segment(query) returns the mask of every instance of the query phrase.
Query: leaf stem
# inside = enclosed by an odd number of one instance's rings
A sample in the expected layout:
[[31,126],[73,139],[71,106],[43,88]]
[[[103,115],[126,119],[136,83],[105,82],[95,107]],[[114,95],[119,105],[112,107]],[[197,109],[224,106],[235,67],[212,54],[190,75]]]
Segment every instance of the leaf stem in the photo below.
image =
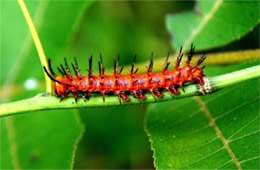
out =
[[[207,58],[203,63],[205,65],[224,65],[237,63],[245,61],[254,60],[260,59],[260,49],[248,49],[250,50],[246,50],[232,51],[226,52],[210,53],[206,54]],[[156,64],[153,69],[154,72],[158,72],[162,70],[162,67],[164,64],[166,56],[165,57],[158,59],[154,60],[154,64],[155,62]],[[147,67],[148,63],[146,62],[142,62],[144,63],[138,63],[134,66],[139,69],[138,73],[144,73],[147,71]],[[198,54],[194,55],[191,63],[194,64],[200,58],[202,54]],[[129,74],[129,70],[131,69],[131,65],[124,67],[123,74]],[[169,62],[174,63],[175,63],[175,57],[176,53],[169,57]],[[106,71],[112,73],[114,69],[109,69]],[[175,64],[171,64],[172,66]]]
[[255,78],[260,77],[260,65],[255,65],[257,66],[254,66],[244,69],[231,73],[226,74],[218,76],[212,77],[210,81],[211,81],[211,86],[215,89],[213,89],[214,91],[225,87],[230,86],[234,84],[237,84],[244,81]]
[[[126,105],[143,104],[166,101],[169,100],[178,99],[191,96],[201,95],[201,87],[198,87],[198,85],[190,84],[192,85],[188,85],[184,88],[185,92],[181,91],[180,95],[176,96],[171,96],[168,92],[164,92],[164,97],[160,99],[154,99],[151,94],[147,94],[147,99],[144,101],[140,101],[136,99],[131,95],[130,96],[131,101],[127,103],[122,102],[121,104],[116,96],[106,96],[106,100],[105,103],[100,95],[93,95],[90,100],[85,102],[81,99],[76,104],[73,98],[69,98],[59,103],[59,98],[52,96],[44,94],[39,94],[32,98],[27,99],[5,104],[0,105],[0,117],[22,113],[42,110],[61,109],[75,108],[92,107],[122,106]],[[245,69],[222,75],[208,78],[209,82],[209,86],[202,88],[210,88],[210,92],[214,92],[218,90],[247,80],[256,78],[260,77],[260,65],[256,65],[258,66],[253,66]]]
[[[20,7],[22,11],[29,28],[30,31],[39,56],[42,66],[47,66],[47,62],[45,54],[41,43],[39,37],[32,20],[27,8],[24,2],[24,0],[17,0]],[[46,86],[46,91],[51,93],[52,91],[52,83],[51,81],[46,74],[44,74],[45,78]]]

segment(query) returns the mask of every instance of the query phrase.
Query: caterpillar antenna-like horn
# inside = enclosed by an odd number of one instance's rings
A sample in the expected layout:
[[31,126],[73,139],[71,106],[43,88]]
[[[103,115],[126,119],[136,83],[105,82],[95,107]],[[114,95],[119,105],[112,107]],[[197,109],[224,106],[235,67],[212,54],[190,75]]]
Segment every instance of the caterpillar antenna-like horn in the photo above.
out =
[[175,68],[178,68],[180,65],[181,59],[182,61],[183,54],[182,50],[182,46],[181,45],[179,52],[177,59],[176,58],[176,63]]
[[60,84],[64,84],[68,86],[73,86],[71,84],[63,83],[57,80],[53,77],[50,75],[45,66],[43,66],[44,70],[47,75],[51,80],[56,82]]
[[131,74],[135,73],[134,72],[134,67],[136,60],[137,55],[135,53],[133,60],[131,68]]
[[114,75],[118,74],[119,61],[120,55],[119,53],[117,57],[117,58],[114,63]]
[[152,72],[153,68],[153,51],[151,55],[150,61],[147,72],[148,73]]
[[170,51],[169,51],[167,56],[166,57],[166,58],[163,71],[166,71],[168,68],[170,64],[170,62],[168,62],[170,55]]
[[48,72],[46,67],[44,65],[43,67],[45,72],[50,79],[60,84],[63,84],[61,82],[57,80],[53,77],[52,78],[52,74],[51,76],[49,72]]
[[191,44],[191,47],[189,52],[188,55],[186,63],[188,66],[190,63],[190,62],[192,59],[195,49],[196,48],[192,45],[194,44]]
[[49,57],[48,61],[48,65],[50,72],[52,75],[53,76],[55,77],[56,75],[53,70],[52,67],[51,63],[51,59]]
[[69,67],[68,64],[67,60],[64,56],[64,60],[66,71],[67,69],[67,73],[69,76],[71,72]]
[[196,65],[197,66],[198,66],[203,63],[203,62],[206,58],[206,55],[204,53],[198,61]]
[[93,58],[91,54],[91,57],[89,59],[89,65],[88,76],[91,78],[93,76],[92,71],[92,66]]
[[58,66],[57,69],[62,75],[63,76],[65,76],[66,73],[62,71]]

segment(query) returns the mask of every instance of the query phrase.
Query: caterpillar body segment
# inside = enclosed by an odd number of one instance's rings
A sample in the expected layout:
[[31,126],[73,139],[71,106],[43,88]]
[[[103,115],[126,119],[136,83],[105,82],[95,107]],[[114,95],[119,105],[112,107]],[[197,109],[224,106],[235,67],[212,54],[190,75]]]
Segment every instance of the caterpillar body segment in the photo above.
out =
[[114,64],[114,75],[106,75],[103,65],[102,55],[100,55],[100,61],[98,62],[99,68],[99,75],[94,75],[92,72],[92,55],[89,59],[89,67],[87,76],[81,75],[76,58],[74,58],[74,64],[71,65],[76,76],[72,76],[69,66],[66,59],[64,59],[65,67],[61,64],[57,69],[61,73],[61,77],[55,74],[52,68],[50,58],[48,61],[49,73],[45,66],[44,70],[48,76],[53,82],[54,94],[62,100],[68,97],[69,94],[72,94],[76,102],[81,95],[85,101],[90,99],[92,93],[98,93],[102,95],[105,103],[105,96],[108,94],[118,95],[119,101],[130,102],[129,94],[132,94],[136,98],[140,100],[145,100],[146,98],[145,93],[151,93],[156,98],[162,98],[164,94],[161,92],[165,90],[174,95],[179,95],[179,88],[183,89],[184,85],[188,83],[192,83],[202,85],[204,85],[203,76],[203,68],[198,68],[206,58],[204,54],[195,65],[189,65],[195,49],[192,44],[185,66],[180,66],[183,56],[182,47],[180,50],[173,70],[168,70],[170,63],[168,60],[170,53],[167,56],[162,72],[156,73],[152,72],[153,66],[153,52],[148,67],[147,73],[141,74],[137,74],[138,68],[135,68],[136,55],[135,55],[129,75],[121,75],[123,67],[119,70],[119,55]]

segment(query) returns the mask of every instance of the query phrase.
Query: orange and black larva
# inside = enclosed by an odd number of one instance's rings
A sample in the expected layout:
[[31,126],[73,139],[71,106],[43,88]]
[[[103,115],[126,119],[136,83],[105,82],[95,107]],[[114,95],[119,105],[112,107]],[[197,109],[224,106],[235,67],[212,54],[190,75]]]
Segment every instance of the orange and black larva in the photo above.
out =
[[199,68],[199,65],[206,59],[205,55],[202,55],[195,65],[191,66],[190,64],[195,48],[191,46],[185,66],[180,67],[180,63],[183,57],[182,48],[180,49],[174,69],[168,72],[168,67],[170,63],[168,60],[169,54],[166,59],[162,72],[156,73],[152,72],[153,66],[153,60],[152,56],[148,68],[147,73],[141,75],[137,74],[138,69],[134,68],[136,57],[134,57],[131,70],[129,75],[121,75],[122,67],[119,71],[119,58],[115,61],[114,68],[114,75],[105,75],[103,65],[102,56],[100,56],[100,61],[98,62],[99,68],[99,77],[92,74],[92,56],[89,60],[89,65],[88,76],[81,75],[78,66],[76,59],[75,60],[75,65],[72,63],[72,67],[75,73],[75,77],[72,76],[67,61],[65,59],[65,67],[61,64],[57,69],[62,75],[61,77],[55,74],[52,68],[50,58],[48,61],[50,72],[50,74],[44,66],[44,69],[49,78],[54,82],[54,91],[56,96],[61,98],[61,100],[67,98],[70,93],[74,96],[76,103],[80,94],[84,100],[88,100],[92,93],[98,93],[102,95],[105,102],[105,94],[113,94],[118,96],[120,103],[122,99],[125,103],[130,101],[129,94],[133,94],[135,98],[142,100],[146,100],[145,92],[151,93],[155,97],[162,98],[163,96],[162,90],[166,90],[173,95],[179,95],[179,88],[183,89],[184,84],[191,83],[202,85],[204,85],[203,76],[203,68]]

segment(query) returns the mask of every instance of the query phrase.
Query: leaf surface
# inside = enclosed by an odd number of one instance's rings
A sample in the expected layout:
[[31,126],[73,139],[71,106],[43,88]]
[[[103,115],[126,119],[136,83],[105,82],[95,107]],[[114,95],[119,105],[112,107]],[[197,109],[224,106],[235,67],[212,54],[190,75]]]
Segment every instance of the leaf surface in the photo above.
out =
[[[238,169],[242,168],[249,169],[259,169],[259,147],[258,143],[259,139],[259,79],[255,79],[222,90],[213,94],[206,96],[190,98],[171,102],[154,104],[149,106],[146,121],[146,128],[151,142],[154,155],[154,163],[157,169],[163,169],[168,168],[177,169],[183,168],[188,169],[210,168],[211,169],[219,168],[224,169]],[[259,6],[254,1],[246,2],[228,1],[217,0],[215,1],[199,1],[197,5],[197,12],[187,12],[177,15],[172,15],[167,18],[167,27],[173,38],[172,43],[175,48],[179,48],[182,44],[186,50],[193,41],[197,50],[204,50],[221,46],[240,38],[252,29],[259,21]],[[206,67],[205,72],[206,76],[218,75],[243,68],[254,63],[248,63],[222,67]]]
[[143,130],[144,110],[145,110],[144,105],[136,105],[138,106],[120,107],[92,108],[80,109],[80,115],[86,127],[86,131],[79,145],[79,149],[77,150],[74,169],[125,169],[130,166],[138,169],[142,169],[146,168],[150,169],[153,167],[152,162],[152,153],[150,150],[150,146],[148,138]]
[[1,118],[0,122],[1,128],[1,138],[0,167],[4,169],[31,168],[29,169],[42,168],[55,169],[59,168],[67,169],[72,167],[75,149],[80,138],[83,128],[76,113],[65,113],[62,111],[57,111],[53,112],[47,111],[49,112],[39,112],[29,115],[22,115],[11,117]]
[[[18,4],[17,1],[1,1],[0,9],[1,9],[0,13],[2,14],[0,15],[1,21],[1,27],[0,31],[1,35],[0,44],[1,48],[0,53],[1,64],[0,79],[0,84],[2,87],[2,84],[6,79],[10,73],[10,72],[14,66],[18,59],[18,56],[23,54],[22,46],[24,45],[31,44],[32,46],[32,42],[28,35],[29,32],[24,17]],[[36,10],[40,3],[34,2],[30,3],[31,13],[32,18],[34,18],[34,16],[37,10]]]
[[259,22],[259,5],[257,1],[247,1],[245,2],[241,1],[219,0],[214,0],[210,1],[198,1],[194,11],[190,11],[168,16],[166,22],[168,30],[172,37],[172,44],[175,49],[179,49],[183,44],[183,48],[187,50],[192,42],[195,44],[197,50],[201,50],[210,49],[228,44],[229,43],[240,38],[253,29]]
[[[16,169],[21,168],[26,168],[33,169],[37,168],[48,169],[68,169],[73,167],[74,157],[78,143],[83,132],[83,127],[78,118],[78,114],[69,110],[64,111],[54,111],[38,112],[11,117],[1,118],[0,137],[1,142],[0,149],[0,167],[5,169],[12,168]],[[4,6],[1,5],[1,10],[8,17],[1,18],[1,22],[8,25],[2,29],[1,35],[5,35],[1,42],[1,47],[6,50],[1,51],[1,61],[8,64],[1,64],[1,70],[5,70],[5,76],[1,76],[5,82],[5,90],[12,89],[10,93],[19,93],[9,100],[17,100],[32,96],[43,91],[43,85],[39,83],[43,81],[43,70],[32,40],[25,39],[28,32],[28,27],[16,1],[3,1]],[[31,1],[25,1],[29,11],[33,19],[47,57],[53,57],[62,52],[67,43],[75,33],[75,31],[80,24],[80,18],[90,2],[78,1],[77,2],[69,1],[61,3],[57,1],[43,1],[38,3]],[[26,87],[27,80],[32,80],[36,82],[36,86],[33,90]],[[5,79],[9,79],[8,83]]]
[[[259,79],[254,79],[222,90],[208,96],[197,97],[150,105],[148,111],[146,122],[147,131],[151,142],[154,153],[154,163],[157,169],[162,169],[170,168],[177,169],[183,168],[188,169],[208,168],[213,169],[217,168],[226,169],[234,168],[259,169],[259,117]],[[227,70],[238,68],[233,66]]]

